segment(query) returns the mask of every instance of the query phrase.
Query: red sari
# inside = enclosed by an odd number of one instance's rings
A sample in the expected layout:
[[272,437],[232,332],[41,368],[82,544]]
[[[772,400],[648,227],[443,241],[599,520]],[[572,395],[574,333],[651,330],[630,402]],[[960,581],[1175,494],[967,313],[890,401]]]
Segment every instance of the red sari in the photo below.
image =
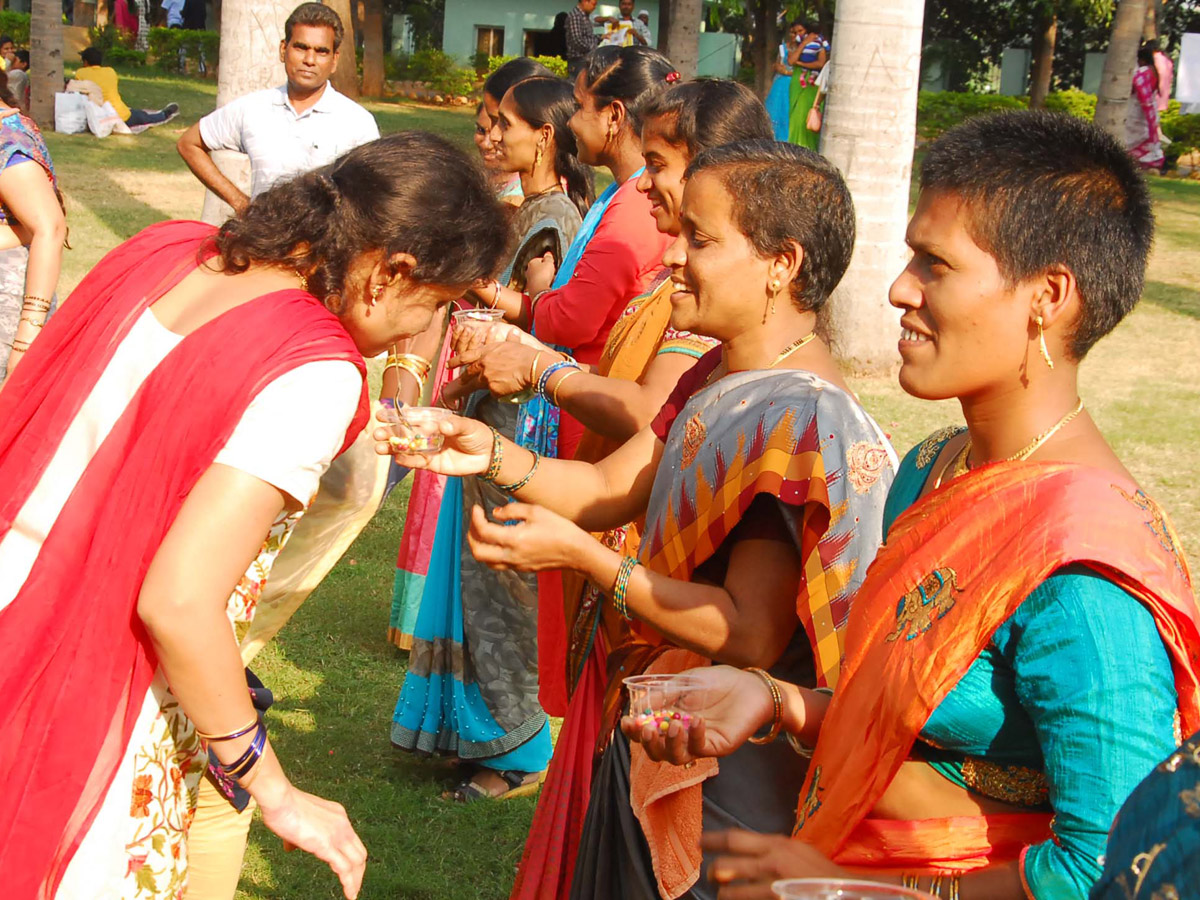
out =
[[[0,611],[0,722],[0,882],[13,900],[52,897],[71,857],[86,833],[120,761],[158,661],[135,611],[142,580],[159,544],[196,481],[207,470],[258,391],[282,374],[308,362],[344,359],[364,370],[362,358],[340,322],[307,292],[292,289],[265,295],[216,317],[183,340],[145,380],[91,460],[44,542],[34,565],[10,604]],[[62,438],[117,348],[141,314],[196,266],[214,229],[196,222],[169,222],[151,227],[108,254],[81,283],[0,392],[0,538],[6,534],[50,462]],[[347,434],[344,450],[367,422],[365,383],[359,409]]]
[[1102,470],[1069,464],[1007,463],[982,468],[919,500],[896,521],[858,593],[846,638],[846,657],[838,687],[824,722],[800,802],[795,834],[842,865],[886,871],[957,873],[1018,859],[1024,847],[1048,837],[1050,816],[1042,812],[914,820],[871,818],[871,813],[905,761],[928,718],[1023,600],[1055,571],[1071,564],[1087,565],[1138,599],[1151,612],[1172,663],[1184,735],[1200,726],[1200,624],[1187,568],[1172,528],[1156,505],[1134,486]]

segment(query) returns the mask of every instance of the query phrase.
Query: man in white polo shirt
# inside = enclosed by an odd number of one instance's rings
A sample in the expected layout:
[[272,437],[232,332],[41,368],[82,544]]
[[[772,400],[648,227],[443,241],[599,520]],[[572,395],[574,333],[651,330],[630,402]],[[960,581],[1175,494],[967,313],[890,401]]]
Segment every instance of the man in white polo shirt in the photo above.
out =
[[[245,94],[204,117],[183,134],[176,145],[181,156],[200,181],[239,213],[254,197],[278,181],[326,165],[345,152],[379,137],[378,125],[367,110],[335,90],[329,81],[338,64],[344,26],[336,12],[320,3],[306,2],[297,7],[287,19],[279,53],[288,79],[286,85]],[[215,165],[209,153],[219,149],[240,151],[250,157],[252,184],[249,198]]]

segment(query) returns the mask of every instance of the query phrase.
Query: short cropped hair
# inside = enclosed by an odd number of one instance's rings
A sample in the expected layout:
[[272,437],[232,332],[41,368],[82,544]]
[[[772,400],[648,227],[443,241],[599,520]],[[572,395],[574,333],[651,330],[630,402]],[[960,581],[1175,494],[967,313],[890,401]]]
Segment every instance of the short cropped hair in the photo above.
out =
[[285,22],[285,43],[290,43],[295,26],[328,27],[334,32],[334,51],[339,49],[344,37],[344,26],[337,12],[330,7],[318,2],[304,2],[294,9]]
[[1154,230],[1154,218],[1148,186],[1132,159],[1110,134],[1090,122],[1062,114],[1039,111],[1021,111],[974,118],[950,130],[932,144],[921,167],[921,190],[955,194],[968,206],[968,226],[972,239],[995,258],[1001,275],[1011,284],[1045,273],[1057,265],[1066,266],[1075,276],[1083,306],[1068,348],[1078,361],[1131,311],[1140,297]]
[[658,120],[664,137],[671,145],[685,147],[692,158],[704,149],[741,140],[772,139],[773,126],[761,100],[746,86],[730,80],[704,78],[660,89],[638,106],[637,117],[644,124],[651,119]]
[[712,171],[737,201],[734,205],[735,224],[761,256],[768,257],[787,250],[792,241],[804,248],[799,276],[791,285],[792,300],[801,310],[818,310],[823,306],[844,275],[852,255],[856,229],[852,197],[839,170],[820,155],[800,146],[766,140],[738,141],[703,151],[690,163],[685,177],[690,178],[703,171]]

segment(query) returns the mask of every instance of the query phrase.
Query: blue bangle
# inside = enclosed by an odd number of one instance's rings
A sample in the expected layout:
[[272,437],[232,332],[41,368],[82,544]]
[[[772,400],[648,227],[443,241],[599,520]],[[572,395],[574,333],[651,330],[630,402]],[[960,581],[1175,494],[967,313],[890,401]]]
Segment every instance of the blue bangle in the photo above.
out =
[[568,357],[566,360],[562,360],[547,367],[540,376],[537,387],[537,393],[547,400],[545,392],[549,379],[555,372],[565,368],[570,368],[579,369],[580,367],[576,361],[572,358]]

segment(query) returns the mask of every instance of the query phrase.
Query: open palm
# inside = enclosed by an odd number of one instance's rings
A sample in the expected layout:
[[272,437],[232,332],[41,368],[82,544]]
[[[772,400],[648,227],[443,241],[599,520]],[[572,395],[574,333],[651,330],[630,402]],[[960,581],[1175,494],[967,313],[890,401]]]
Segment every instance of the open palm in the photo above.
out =
[[491,429],[482,423],[475,420],[458,416],[451,416],[441,424],[441,432],[444,437],[444,445],[440,451],[432,455],[405,452],[388,442],[397,434],[389,426],[377,427],[373,434],[376,444],[376,452],[381,455],[393,455],[399,465],[414,469],[427,469],[436,473],[451,476],[462,476],[484,473],[490,464],[493,439]]

